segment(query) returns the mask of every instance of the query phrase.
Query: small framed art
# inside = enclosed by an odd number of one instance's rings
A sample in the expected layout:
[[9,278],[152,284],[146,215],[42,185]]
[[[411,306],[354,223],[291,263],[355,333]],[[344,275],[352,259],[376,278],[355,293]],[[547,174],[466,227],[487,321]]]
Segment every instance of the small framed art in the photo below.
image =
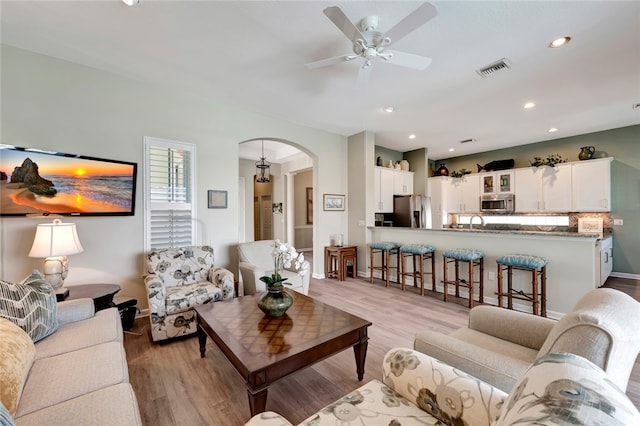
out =
[[345,195],[335,194],[323,194],[323,209],[326,211],[345,211]]
[[227,191],[221,190],[208,190],[208,209],[216,209],[227,208]]

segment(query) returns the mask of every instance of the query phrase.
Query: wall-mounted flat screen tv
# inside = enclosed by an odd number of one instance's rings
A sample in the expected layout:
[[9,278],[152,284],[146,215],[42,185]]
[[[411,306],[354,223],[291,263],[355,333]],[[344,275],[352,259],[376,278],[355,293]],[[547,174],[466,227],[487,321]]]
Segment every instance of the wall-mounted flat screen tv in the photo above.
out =
[[85,215],[133,215],[135,206],[137,163],[99,158],[4,145],[0,145],[0,216],[23,216],[33,214]]

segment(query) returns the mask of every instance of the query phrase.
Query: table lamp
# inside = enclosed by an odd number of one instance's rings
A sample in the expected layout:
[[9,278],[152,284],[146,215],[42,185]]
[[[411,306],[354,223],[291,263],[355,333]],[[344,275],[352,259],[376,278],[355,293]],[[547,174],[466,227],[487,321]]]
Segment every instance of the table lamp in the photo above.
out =
[[28,257],[45,258],[44,265],[44,273],[45,277],[56,291],[56,295],[62,295],[63,299],[68,294],[68,290],[63,286],[64,280],[67,276],[68,272],[68,262],[67,255],[76,254],[84,251],[79,239],[74,223],[62,223],[60,219],[56,219],[51,223],[37,224],[36,235]]

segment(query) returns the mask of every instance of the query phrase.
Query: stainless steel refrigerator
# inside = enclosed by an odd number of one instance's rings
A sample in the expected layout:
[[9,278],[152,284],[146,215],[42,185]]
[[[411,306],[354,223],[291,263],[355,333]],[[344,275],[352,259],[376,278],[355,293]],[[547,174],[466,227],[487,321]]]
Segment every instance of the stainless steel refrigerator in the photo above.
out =
[[411,194],[409,195],[398,195],[394,196],[393,225],[395,227],[425,228],[425,217],[424,198],[419,194]]

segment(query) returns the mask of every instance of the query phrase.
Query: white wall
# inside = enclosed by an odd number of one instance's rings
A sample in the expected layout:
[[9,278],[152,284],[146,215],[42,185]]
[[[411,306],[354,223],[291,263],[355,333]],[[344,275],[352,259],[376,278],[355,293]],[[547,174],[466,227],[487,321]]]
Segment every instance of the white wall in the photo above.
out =
[[[2,110],[1,143],[136,162],[142,171],[142,137],[149,136],[197,144],[198,217],[216,252],[216,263],[227,267],[237,274],[238,182],[239,174],[238,143],[255,138],[269,138],[292,141],[314,159],[314,188],[316,199],[323,193],[347,193],[346,137],[293,124],[219,103],[200,94],[186,94],[167,88],[55,59],[2,45],[1,78],[1,100]],[[120,295],[137,298],[141,307],[147,306],[142,279],[144,268],[142,173],[139,173],[135,217],[73,217],[85,251],[70,258],[69,283],[115,282],[123,286]],[[0,278],[15,281],[23,278],[34,268],[41,268],[42,260],[27,258],[38,220],[24,218],[1,218],[0,223]],[[323,247],[331,233],[346,233],[346,212],[323,212],[316,203],[314,214],[316,240],[314,244],[314,267],[323,269]],[[207,209],[206,196],[207,189],[228,190],[228,209]]]

